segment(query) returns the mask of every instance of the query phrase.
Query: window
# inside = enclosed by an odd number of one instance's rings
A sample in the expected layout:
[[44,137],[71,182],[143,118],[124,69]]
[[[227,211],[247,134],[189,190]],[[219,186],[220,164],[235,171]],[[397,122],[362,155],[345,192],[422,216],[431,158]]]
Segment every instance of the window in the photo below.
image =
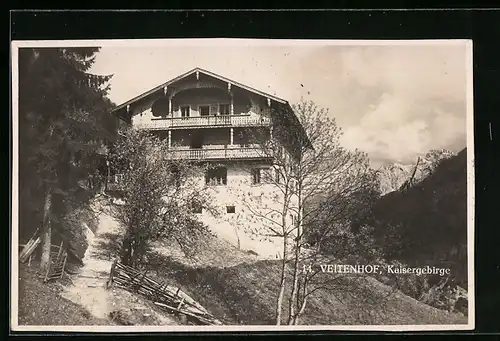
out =
[[231,214],[235,213],[235,206],[226,206],[226,209],[227,213]]
[[183,106],[180,108],[181,112],[181,117],[189,117],[190,115],[190,106]]
[[252,169],[252,184],[272,183],[272,174],[270,168],[256,168]]
[[222,115],[230,115],[230,105],[228,104],[220,104],[219,107],[219,114]]
[[249,135],[248,131],[244,130],[240,130],[238,133],[237,137],[239,142],[240,147],[244,148],[248,148],[250,146],[249,141]]
[[207,186],[208,185],[227,185],[227,168],[223,167],[219,167],[217,168],[209,169],[206,174],[205,178]]
[[218,105],[216,104],[212,104],[214,105],[211,105],[210,110],[210,114],[211,112],[212,116],[217,116],[218,112]]
[[196,131],[194,132],[193,132],[190,138],[190,147],[193,149],[197,149],[202,148],[202,147],[204,143],[204,135],[202,131]]
[[209,116],[210,112],[210,106],[199,106],[199,110],[200,116]]
[[261,169],[257,168],[258,169],[252,169],[252,184],[260,184],[261,182]]

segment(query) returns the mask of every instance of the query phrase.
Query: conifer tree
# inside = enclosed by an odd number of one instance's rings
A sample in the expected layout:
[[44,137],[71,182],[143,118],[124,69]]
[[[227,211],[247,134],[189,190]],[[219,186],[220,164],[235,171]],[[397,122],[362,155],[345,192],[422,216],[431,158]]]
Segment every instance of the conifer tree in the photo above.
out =
[[111,143],[113,139],[114,121],[107,113],[112,104],[106,97],[111,76],[100,76],[88,73],[100,48],[86,47],[73,48],[24,48],[19,50],[19,174],[20,234],[30,234],[41,225],[42,237],[42,253],[41,266],[43,270],[47,267],[50,255],[51,235],[53,228],[63,234],[68,227],[63,223],[66,214],[77,207],[85,204],[92,194],[86,189],[82,188],[81,183],[93,171],[102,146]]

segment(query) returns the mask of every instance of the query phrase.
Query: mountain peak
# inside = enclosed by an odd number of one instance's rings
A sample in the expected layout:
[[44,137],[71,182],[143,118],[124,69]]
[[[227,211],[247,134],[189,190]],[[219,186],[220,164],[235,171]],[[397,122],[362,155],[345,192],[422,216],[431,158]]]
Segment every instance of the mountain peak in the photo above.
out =
[[445,149],[434,149],[423,155],[417,156],[415,163],[411,164],[392,163],[383,165],[379,170],[380,189],[382,195],[398,190],[409,180],[413,178],[413,184],[421,181],[432,173],[441,160],[448,158],[455,155],[453,152]]

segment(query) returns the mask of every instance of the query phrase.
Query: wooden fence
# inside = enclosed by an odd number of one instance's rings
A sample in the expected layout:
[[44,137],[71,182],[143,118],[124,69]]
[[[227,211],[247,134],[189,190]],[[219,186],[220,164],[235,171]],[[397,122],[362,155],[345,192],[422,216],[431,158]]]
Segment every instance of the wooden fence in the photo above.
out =
[[[49,264],[46,272],[44,278],[44,282],[60,279],[63,275],[66,264],[67,258],[67,250],[63,246],[63,241],[59,246],[55,245],[51,245]],[[28,265],[30,266],[34,251],[36,250],[41,243],[41,239],[38,235],[38,228],[37,230],[30,240],[25,244],[20,244],[19,246],[21,249],[19,255],[19,259],[20,263],[24,263],[28,260]]]
[[48,268],[47,269],[44,280],[46,282],[59,279],[63,276],[64,270],[66,265],[67,257],[67,253],[63,245],[62,241],[58,249],[57,253],[52,251],[51,254]]
[[157,306],[170,313],[184,314],[189,319],[198,324],[207,325],[218,325],[222,324],[201,305],[181,290],[165,283],[160,283],[146,276],[146,272],[142,272],[138,270],[115,261],[112,265],[107,286],[109,288],[113,285],[131,292],[139,294],[150,300]]

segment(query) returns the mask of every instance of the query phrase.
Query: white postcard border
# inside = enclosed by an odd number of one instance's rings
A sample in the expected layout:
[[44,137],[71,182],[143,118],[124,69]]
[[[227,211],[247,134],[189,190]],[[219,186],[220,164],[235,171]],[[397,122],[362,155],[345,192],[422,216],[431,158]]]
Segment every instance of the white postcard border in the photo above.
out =
[[[244,39],[209,38],[205,39],[127,39],[105,40],[47,40],[11,41],[12,113],[12,219],[11,262],[11,297],[10,307],[12,331],[81,332],[135,333],[140,332],[227,332],[300,331],[448,331],[471,330],[475,329],[474,239],[475,190],[474,181],[474,134],[473,111],[473,81],[472,40],[460,39],[442,40],[303,40],[281,39]],[[464,45],[467,49],[466,67],[467,71],[467,92],[466,96],[467,106],[467,179],[468,249],[468,323],[456,325],[335,325],[293,326],[254,325],[236,326],[27,326],[18,324],[18,287],[19,265],[17,260],[19,255],[18,226],[18,129],[18,49],[25,47],[67,47],[71,46],[142,47],[150,47],[161,46],[165,44],[180,46],[213,46],[217,44],[253,46],[327,46],[385,46],[392,45],[435,46]]]

